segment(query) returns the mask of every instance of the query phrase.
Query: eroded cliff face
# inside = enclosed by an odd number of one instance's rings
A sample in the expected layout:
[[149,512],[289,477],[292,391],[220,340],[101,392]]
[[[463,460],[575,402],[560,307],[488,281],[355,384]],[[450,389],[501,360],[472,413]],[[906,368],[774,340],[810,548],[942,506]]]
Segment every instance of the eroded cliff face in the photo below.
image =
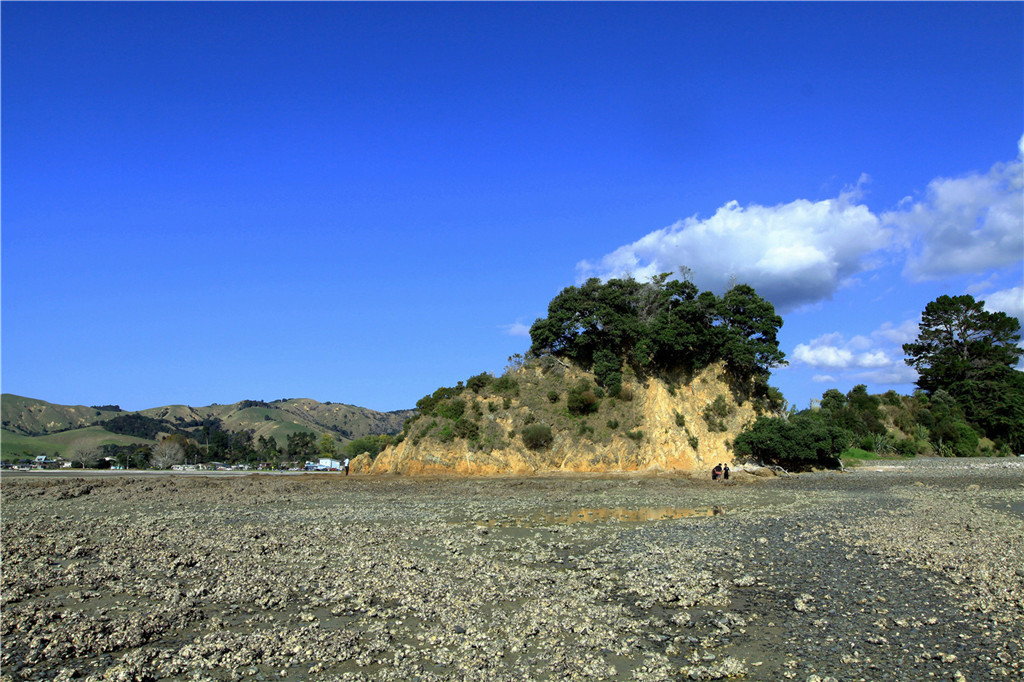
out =
[[[475,475],[526,474],[550,472],[593,472],[671,470],[692,472],[709,469],[719,462],[734,462],[729,445],[742,428],[757,417],[752,401],[738,404],[725,381],[721,365],[706,368],[687,384],[674,390],[658,379],[630,385],[643,437],[635,438],[619,431],[600,442],[566,430],[554,433],[554,440],[548,448],[533,451],[524,445],[521,438],[514,438],[503,447],[482,451],[461,438],[444,444],[427,437],[416,443],[409,439],[383,450],[374,461],[364,455],[352,461],[355,472],[377,473]],[[705,409],[721,396],[725,414],[712,429],[705,418]],[[517,426],[513,417],[490,417],[508,431],[514,431]],[[470,395],[467,400],[484,400]],[[512,408],[521,406],[516,398]]]

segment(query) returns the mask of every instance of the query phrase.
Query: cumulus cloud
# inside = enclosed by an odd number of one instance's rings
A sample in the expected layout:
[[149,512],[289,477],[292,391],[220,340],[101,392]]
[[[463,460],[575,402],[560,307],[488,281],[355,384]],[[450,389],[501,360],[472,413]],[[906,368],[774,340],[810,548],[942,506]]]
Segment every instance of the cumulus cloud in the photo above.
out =
[[582,261],[576,265],[581,280],[594,276],[604,279],[628,275],[644,281],[656,274],[687,267],[698,287],[721,292],[737,281],[751,285],[783,314],[799,307],[831,298],[837,290],[858,283],[857,274],[880,267],[890,255],[888,249],[899,249],[907,255],[903,275],[915,281],[962,273],[980,273],[1021,262],[1024,250],[1024,136],[1019,142],[1020,155],[1015,161],[995,164],[988,172],[933,180],[928,186],[924,200],[915,202],[908,197],[897,209],[877,215],[862,203],[862,185],[870,179],[863,174],[856,187],[844,189],[836,198],[816,202],[802,199],[774,206],[742,205],[732,200],[708,218],[691,217],[655,231],[602,257],[596,262]]
[[822,336],[805,344],[798,344],[792,354],[793,360],[819,369],[849,369],[854,368],[871,369],[893,365],[894,361],[881,349],[866,350],[863,343],[864,337],[856,337],[848,341],[844,340],[841,334],[834,333]]
[[904,363],[901,344],[913,340],[917,334],[917,324],[915,320],[908,320],[897,325],[885,323],[868,335],[856,335],[848,339],[838,332],[826,334],[805,343],[798,344],[790,356],[794,365],[805,365],[814,369],[829,372],[814,375],[813,382],[839,383],[840,378],[864,383],[887,384],[910,384],[917,378],[915,370]]
[[[1016,318],[1024,329],[1024,284],[1013,288],[995,292],[984,298],[984,308],[990,312],[1003,312],[1012,317]],[[1021,357],[1016,369],[1024,371],[1024,357]],[[1017,346],[1024,349],[1024,334]]]
[[683,265],[692,271],[695,283],[706,289],[723,291],[734,281],[750,284],[782,312],[827,298],[846,280],[866,268],[865,257],[890,243],[889,232],[866,206],[856,203],[859,188],[839,194],[838,198],[815,202],[802,199],[771,207],[756,205],[743,207],[736,201],[727,203],[708,219],[692,217],[651,233],[603,257],[598,263],[580,262],[577,267],[581,278],[593,276],[608,278],[629,274],[641,280],[662,272],[673,272]]
[[1024,326],[1024,285],[1020,285],[1013,288],[995,292],[984,297],[984,308],[990,312],[1004,312],[1009,316],[1017,318]]
[[978,272],[1019,262],[1024,253],[1024,136],[1019,143],[1020,155],[1015,161],[995,164],[986,174],[974,173],[955,178],[938,178],[929,183],[925,199],[917,203],[908,202],[898,210],[882,214],[882,224],[898,229],[904,242],[911,249],[903,273],[912,280],[919,281],[951,275]]

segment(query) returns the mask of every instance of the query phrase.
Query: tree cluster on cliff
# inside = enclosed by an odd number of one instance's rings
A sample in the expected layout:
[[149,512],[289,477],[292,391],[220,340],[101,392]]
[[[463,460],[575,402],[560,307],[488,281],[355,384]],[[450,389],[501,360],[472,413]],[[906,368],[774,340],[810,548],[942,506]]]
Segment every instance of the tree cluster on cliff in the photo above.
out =
[[761,298],[750,285],[737,284],[720,297],[709,291],[701,291],[687,279],[669,279],[670,273],[662,273],[648,282],[640,282],[631,278],[602,281],[594,277],[582,285],[567,287],[549,303],[547,317],[536,320],[530,331],[532,343],[530,351],[534,356],[551,355],[569,360],[584,369],[593,372],[601,385],[614,395],[621,385],[623,364],[627,364],[640,377],[679,371],[695,372],[721,360],[737,380],[764,383],[772,367],[785,364],[785,355],[778,347],[777,334],[783,323],[770,302]]

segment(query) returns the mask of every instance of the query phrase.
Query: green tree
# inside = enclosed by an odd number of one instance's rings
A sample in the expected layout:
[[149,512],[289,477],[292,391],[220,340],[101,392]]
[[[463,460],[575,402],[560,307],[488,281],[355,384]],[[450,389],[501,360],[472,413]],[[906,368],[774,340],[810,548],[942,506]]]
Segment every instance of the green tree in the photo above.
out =
[[757,295],[750,285],[741,284],[733,287],[725,293],[718,307],[718,324],[714,328],[718,332],[719,346],[718,353],[732,371],[739,376],[761,376],[767,378],[770,368],[785,364],[784,354],[778,347],[777,334],[783,323],[782,318],[776,314],[771,303]]
[[304,431],[290,434],[287,437],[287,449],[288,457],[294,461],[298,461],[312,458],[317,453],[315,436],[313,433]]
[[347,456],[353,458],[365,452],[369,454],[371,459],[376,457],[383,449],[393,441],[392,436],[382,435],[370,435],[351,441],[345,445],[344,451]]
[[323,433],[318,443],[318,452],[322,457],[333,458],[336,454],[336,446],[334,436],[329,433]]
[[264,461],[274,464],[278,463],[280,459],[280,450],[273,436],[268,437],[261,435],[258,439],[256,448],[260,458]]
[[772,305],[747,285],[734,286],[720,299],[710,292],[701,292],[688,280],[668,280],[669,273],[662,273],[645,284],[629,279],[613,279],[603,283],[594,277],[581,286],[566,288],[549,303],[548,316],[537,320],[531,328],[531,353],[536,356],[553,355],[566,358],[585,369],[592,369],[601,384],[610,389],[621,383],[620,368],[624,360],[640,375],[680,369],[697,370],[722,359],[737,377],[765,378],[771,368],[785,363],[784,355],[778,348],[777,333],[782,324]]
[[905,362],[916,369],[919,376],[917,385],[930,394],[941,389],[947,391],[962,409],[968,422],[978,426],[988,437],[1008,444],[1018,450],[1024,449],[1024,377],[1014,368],[1024,352],[1018,345],[1021,339],[1020,322],[1002,312],[984,311],[984,301],[977,301],[970,295],[952,297],[944,295],[929,303],[923,312],[917,339],[912,343],[904,344]]
[[821,409],[829,411],[831,413],[837,413],[845,407],[847,402],[847,397],[836,388],[832,388],[827,390],[823,393],[820,405]]
[[970,295],[952,297],[944,295],[926,305],[919,326],[919,334],[915,342],[903,345],[907,364],[913,366],[919,373],[918,386],[930,393],[938,389],[956,385],[966,381],[983,379],[991,375],[1012,368],[1019,360],[1023,351],[1015,345],[1020,341],[1020,322],[1002,312],[993,313],[983,310],[984,301],[977,301]]

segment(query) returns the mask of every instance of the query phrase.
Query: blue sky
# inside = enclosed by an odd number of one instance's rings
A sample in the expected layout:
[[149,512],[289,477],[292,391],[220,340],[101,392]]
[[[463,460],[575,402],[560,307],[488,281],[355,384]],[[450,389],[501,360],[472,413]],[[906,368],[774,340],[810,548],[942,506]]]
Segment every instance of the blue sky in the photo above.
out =
[[1019,318],[1024,316],[1022,166],[1024,126],[1024,6],[1020,3],[510,3],[2,3],[2,390],[62,404],[119,404],[124,408],[304,397],[388,410],[411,407],[425,394],[483,371],[501,373],[509,356],[529,348],[528,328],[560,290],[587,278],[691,269],[697,285],[720,293],[730,281],[746,281],[771,300],[785,318],[780,341],[791,363],[771,379],[801,409],[828,388],[913,391],[913,376],[899,346],[914,337],[921,309],[938,295],[969,293]]

